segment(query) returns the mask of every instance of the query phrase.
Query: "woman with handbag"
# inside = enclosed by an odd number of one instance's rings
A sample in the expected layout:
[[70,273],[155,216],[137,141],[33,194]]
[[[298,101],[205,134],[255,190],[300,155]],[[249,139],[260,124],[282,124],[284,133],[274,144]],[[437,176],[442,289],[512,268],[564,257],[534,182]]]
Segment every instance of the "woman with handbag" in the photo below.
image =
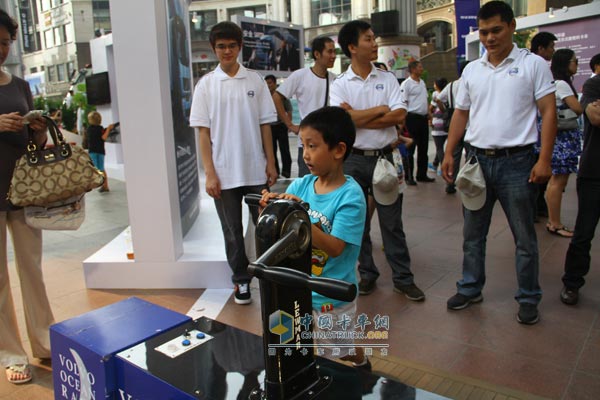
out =
[[567,184],[570,173],[577,173],[578,161],[582,148],[581,138],[582,134],[577,119],[582,114],[583,110],[578,100],[577,93],[572,83],[572,77],[577,72],[578,62],[574,52],[569,49],[559,49],[554,53],[551,63],[551,68],[556,86],[556,102],[558,118],[557,134],[552,157],[552,176],[549,181],[546,192],[546,201],[548,208],[549,219],[546,228],[549,233],[568,238],[573,237],[573,232],[561,223],[561,204],[563,192]]
[[[26,82],[0,69],[0,362],[4,366],[8,381],[12,383],[24,383],[31,380],[32,374],[28,364],[28,357],[21,343],[14,306],[11,294],[8,272],[7,251],[7,231],[11,233],[17,270],[20,280],[26,326],[33,356],[39,358],[50,358],[49,326],[55,322],[47,296],[41,267],[42,235],[40,230],[32,228],[26,224],[23,209],[14,207],[7,201],[7,194],[16,161],[25,153],[28,140],[28,128],[33,130],[36,144],[43,145],[47,138],[45,120],[38,116],[29,120],[23,117],[33,109],[33,101],[29,86]],[[0,67],[6,60],[13,42],[16,38],[18,25],[5,11],[0,9]]]

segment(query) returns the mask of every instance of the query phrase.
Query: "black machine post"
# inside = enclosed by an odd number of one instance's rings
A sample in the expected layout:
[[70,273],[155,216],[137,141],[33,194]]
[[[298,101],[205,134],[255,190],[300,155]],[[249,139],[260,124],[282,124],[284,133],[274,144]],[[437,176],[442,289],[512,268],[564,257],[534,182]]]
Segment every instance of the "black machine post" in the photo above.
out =
[[[303,317],[312,316],[311,290],[329,297],[351,302],[357,295],[356,285],[332,279],[311,277],[311,225],[307,210],[308,204],[287,200],[271,200],[259,217],[255,231],[257,260],[249,266],[248,271],[260,280],[261,307],[263,326],[263,340],[265,363],[265,378],[264,393],[257,392],[251,398],[272,400],[305,399],[315,398],[327,387],[331,380],[328,376],[319,376],[314,354],[312,337],[303,337],[302,332],[311,330],[302,325]],[[260,195],[246,195],[245,200],[248,205],[258,205]]]

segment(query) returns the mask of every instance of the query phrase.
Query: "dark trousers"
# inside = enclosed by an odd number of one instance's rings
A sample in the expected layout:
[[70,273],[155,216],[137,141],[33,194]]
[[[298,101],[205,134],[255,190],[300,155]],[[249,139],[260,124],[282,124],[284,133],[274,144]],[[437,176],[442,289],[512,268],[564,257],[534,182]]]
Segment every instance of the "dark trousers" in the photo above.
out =
[[[275,154],[275,164],[277,169],[277,173],[282,175],[285,177],[290,177],[292,160],[289,147],[288,130],[285,124],[275,124],[271,126],[274,156]],[[278,147],[281,154],[281,169],[277,157],[277,151]]]
[[591,246],[591,242],[594,236],[596,228],[600,219],[600,180],[578,178],[577,183],[578,205],[578,212],[573,236],[566,254],[565,265],[565,272],[562,278],[564,285],[569,288],[579,288],[583,286],[585,282],[584,276],[589,272],[591,260],[590,254]]
[[[385,256],[392,270],[392,278],[395,285],[408,285],[413,283],[414,279],[410,267],[410,258],[402,221],[402,205],[403,197],[401,193],[395,203],[388,206],[375,202],[383,243]],[[372,190],[372,179],[378,156],[374,157],[351,154],[344,164],[344,172],[353,177],[361,187],[367,201],[367,196]],[[372,252],[372,244],[370,236],[370,218],[365,219],[365,228],[358,260],[359,264],[358,268],[361,279],[376,280],[379,276],[379,271],[375,264]],[[386,158],[392,163],[392,155],[388,154]]]
[[[262,190],[267,188],[265,184],[255,186],[245,186],[223,190],[222,189],[220,199],[214,199],[214,201],[224,236],[227,261],[233,273],[232,278],[232,283],[237,284],[246,283],[250,282],[251,278],[247,271],[249,262],[245,250],[244,235],[242,217],[242,202],[245,195],[251,193],[260,194]],[[258,207],[248,207],[255,225],[258,218]]]
[[410,147],[408,159],[410,166],[411,175],[407,178],[413,179],[412,172],[414,170],[414,157],[415,149],[418,148],[417,157],[416,178],[427,178],[428,150],[428,146],[429,130],[427,116],[417,114],[409,113],[406,118],[406,126],[410,135],[414,139],[414,144]]
[[444,156],[444,145],[448,137],[448,135],[445,135],[441,136],[433,136],[434,143],[436,147],[436,155],[434,160],[433,165],[437,167],[438,165],[442,163]]
[[302,177],[311,173],[310,172],[303,159],[303,148],[301,145],[298,149],[297,164],[298,162],[298,177]]

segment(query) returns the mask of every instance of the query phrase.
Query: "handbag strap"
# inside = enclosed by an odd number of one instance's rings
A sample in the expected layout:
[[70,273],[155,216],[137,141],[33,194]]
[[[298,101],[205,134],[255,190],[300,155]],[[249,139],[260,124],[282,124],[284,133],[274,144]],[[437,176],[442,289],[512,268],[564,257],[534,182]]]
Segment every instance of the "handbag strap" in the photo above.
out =
[[[47,128],[54,145],[59,151],[60,156],[65,158],[70,157],[72,153],[70,145],[66,143],[62,134],[55,121],[46,115],[42,116],[46,120]],[[43,146],[39,149],[34,140],[34,134],[33,129],[29,128],[28,134],[29,138],[29,142],[27,146],[27,158],[29,165],[37,165],[41,160],[36,152],[43,150],[45,146]]]
[[324,107],[328,106],[329,102],[329,73],[330,72],[326,71],[326,89],[324,105],[323,107]]
[[[41,116],[46,120],[47,128],[55,147],[64,146],[66,143],[64,138],[59,128],[54,120],[46,115]],[[28,134],[29,138],[28,151],[35,151],[39,148],[35,143],[33,130],[30,128]]]

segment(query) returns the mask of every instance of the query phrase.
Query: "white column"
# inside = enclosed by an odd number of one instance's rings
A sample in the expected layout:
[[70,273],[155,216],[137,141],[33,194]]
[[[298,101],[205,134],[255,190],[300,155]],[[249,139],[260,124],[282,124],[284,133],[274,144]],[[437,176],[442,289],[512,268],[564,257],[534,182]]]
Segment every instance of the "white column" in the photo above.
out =
[[399,33],[402,34],[416,35],[416,25],[417,27],[416,18],[416,0],[379,0],[379,11],[399,10]]
[[275,21],[279,21],[283,22],[287,20],[285,19],[286,11],[286,3],[282,0],[272,0],[271,8],[272,12],[271,19]]
[[[111,1],[111,18],[114,40],[115,71],[118,79],[117,94],[119,100],[124,158],[126,162],[125,171],[128,206],[136,261],[164,262],[176,260],[183,252],[179,211],[171,105],[167,35],[166,0],[130,0],[126,1]],[[133,20],[146,22],[132,24]]]
[[354,1],[351,3],[352,15],[352,19],[370,18],[369,2],[365,1]]
[[[302,0],[302,17],[303,15],[302,22],[301,22],[304,27],[310,27],[312,26],[311,21],[311,1],[309,0]],[[291,2],[294,3],[294,1]]]
[[300,0],[296,0],[291,2],[291,17],[292,23],[297,24],[302,24],[303,22],[303,5],[301,1]]

